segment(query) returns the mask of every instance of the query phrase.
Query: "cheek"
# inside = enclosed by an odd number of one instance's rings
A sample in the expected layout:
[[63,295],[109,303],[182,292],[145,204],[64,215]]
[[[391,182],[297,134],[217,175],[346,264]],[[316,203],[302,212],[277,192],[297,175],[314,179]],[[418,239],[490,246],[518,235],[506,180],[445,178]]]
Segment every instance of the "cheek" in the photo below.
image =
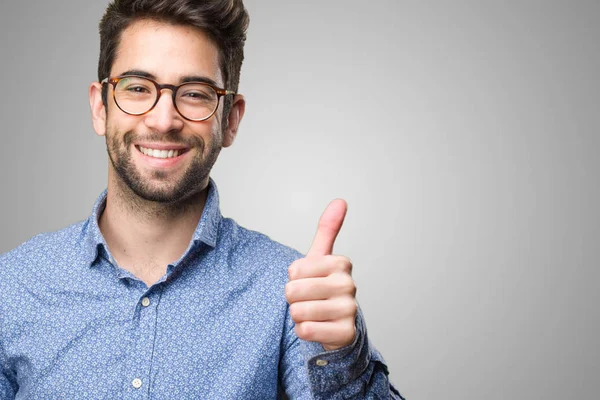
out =
[[207,156],[212,150],[215,146],[219,146],[221,140],[220,137],[218,126],[217,124],[211,124],[204,127],[204,129],[195,131],[194,136],[198,139],[194,141],[196,142],[196,146],[200,147],[199,151],[203,156]]
[[110,135],[114,137],[122,136],[124,134],[128,132],[133,132],[140,129],[138,127],[142,122],[140,117],[130,116],[123,113],[115,107],[115,108],[109,110],[106,121],[106,127],[107,135]]
[[220,122],[219,123],[215,123],[213,127],[212,126],[211,136],[210,141],[211,139],[211,145],[208,147],[213,148],[218,147],[222,147],[223,136],[222,131],[222,126]]
[[222,139],[223,117],[222,101],[214,115],[213,136],[216,139]]
[[222,141],[222,125],[221,114],[218,112],[221,110],[217,110],[217,112],[213,117],[206,121],[200,122],[197,126],[193,127],[196,136],[200,136],[205,144],[205,151],[212,147],[216,145],[220,145]]

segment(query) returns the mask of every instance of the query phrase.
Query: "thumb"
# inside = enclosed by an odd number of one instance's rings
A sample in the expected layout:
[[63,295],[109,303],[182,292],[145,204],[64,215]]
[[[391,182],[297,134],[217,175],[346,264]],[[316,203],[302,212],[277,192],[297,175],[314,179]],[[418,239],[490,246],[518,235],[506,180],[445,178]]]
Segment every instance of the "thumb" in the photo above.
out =
[[347,203],[341,199],[336,199],[331,202],[321,216],[316,233],[311,246],[306,256],[318,256],[331,255],[332,253],[335,240],[342,226],[347,210]]

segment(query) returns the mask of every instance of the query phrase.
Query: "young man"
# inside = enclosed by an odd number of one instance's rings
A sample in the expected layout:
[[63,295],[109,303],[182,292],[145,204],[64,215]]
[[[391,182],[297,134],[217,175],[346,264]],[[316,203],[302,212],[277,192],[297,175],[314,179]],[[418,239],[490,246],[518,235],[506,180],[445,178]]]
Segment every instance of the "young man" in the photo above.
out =
[[38,236],[0,258],[0,399],[111,399],[124,398],[189,399],[268,399],[286,395],[293,399],[402,398],[390,384],[383,358],[369,343],[364,322],[356,303],[349,259],[332,254],[334,241],[343,221],[347,204],[339,199],[331,203],[322,216],[312,245],[306,257],[220,215],[217,188],[209,175],[222,147],[232,146],[244,113],[246,100],[237,91],[248,17],[241,0],[114,0],[100,23],[101,45],[98,81],[90,86],[89,95],[95,132],[105,137],[109,159],[108,188],[98,199],[89,219],[58,232]]

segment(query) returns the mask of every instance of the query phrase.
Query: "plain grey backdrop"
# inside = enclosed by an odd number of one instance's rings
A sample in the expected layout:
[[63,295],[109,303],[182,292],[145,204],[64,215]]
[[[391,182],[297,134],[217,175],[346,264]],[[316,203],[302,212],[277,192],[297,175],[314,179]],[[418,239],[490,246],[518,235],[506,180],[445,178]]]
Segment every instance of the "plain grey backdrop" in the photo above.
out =
[[[596,399],[600,390],[599,314],[600,198],[598,153],[600,149],[600,1],[464,1],[442,2],[387,0],[245,0],[251,17],[240,89],[247,97],[247,111],[236,144],[223,152],[212,174],[220,190],[223,214],[304,252],[309,248],[321,212],[332,198],[341,197],[349,202],[349,212],[334,252],[350,256],[371,338],[388,362],[392,381],[409,399]],[[0,252],[7,251],[37,233],[59,229],[87,217],[97,196],[105,188],[107,164],[104,139],[96,136],[91,127],[87,88],[96,77],[99,42],[96,27],[108,1],[12,1],[0,4],[1,145],[0,150]]]

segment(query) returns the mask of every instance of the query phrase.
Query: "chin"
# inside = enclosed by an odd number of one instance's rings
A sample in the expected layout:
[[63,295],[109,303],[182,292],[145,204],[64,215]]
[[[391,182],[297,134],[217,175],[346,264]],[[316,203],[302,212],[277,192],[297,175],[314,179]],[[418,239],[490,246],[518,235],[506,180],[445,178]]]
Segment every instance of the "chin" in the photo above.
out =
[[144,200],[153,202],[169,204],[170,203],[175,203],[184,199],[191,195],[185,191],[178,188],[150,188],[130,187],[131,190],[140,198]]
[[[201,193],[205,185],[200,185],[199,182],[190,182],[190,180],[184,179],[174,186],[162,184],[157,182],[128,182],[128,185],[132,192],[140,198],[144,200],[158,203],[169,204],[178,203],[189,199]],[[205,181],[209,181],[207,177]]]

